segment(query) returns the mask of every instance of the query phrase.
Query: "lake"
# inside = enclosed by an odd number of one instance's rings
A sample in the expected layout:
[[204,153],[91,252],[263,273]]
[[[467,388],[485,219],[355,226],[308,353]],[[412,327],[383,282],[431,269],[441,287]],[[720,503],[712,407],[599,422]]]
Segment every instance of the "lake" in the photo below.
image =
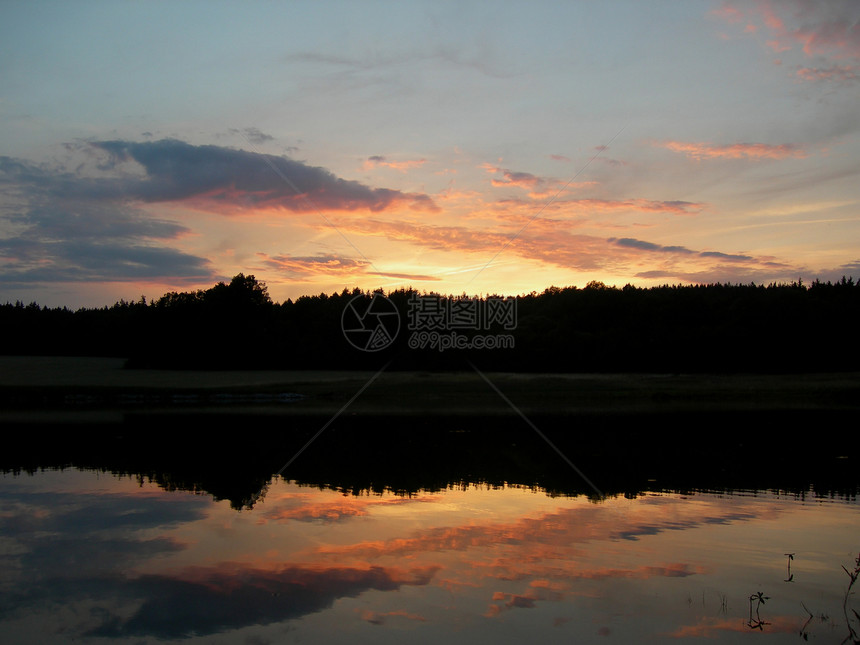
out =
[[167,372],[124,370],[119,359],[0,357],[0,423],[5,431],[0,460],[0,643],[333,643],[710,642],[850,642],[860,630],[860,601],[847,591],[860,549],[860,514],[856,420],[860,405],[860,374],[779,375],[509,374],[387,372],[378,376],[359,373]]
[[669,491],[657,489],[605,495],[548,493],[543,487],[461,480],[456,483],[397,493],[359,485],[352,492],[321,480],[300,485],[285,475],[272,475],[246,504],[183,482],[174,474],[116,474],[118,468],[66,467],[0,474],[0,640],[4,643],[281,643],[666,642],[796,642],[841,643],[859,628],[860,602],[852,595],[843,609],[851,571],[860,550],[860,505],[854,495],[810,491]]

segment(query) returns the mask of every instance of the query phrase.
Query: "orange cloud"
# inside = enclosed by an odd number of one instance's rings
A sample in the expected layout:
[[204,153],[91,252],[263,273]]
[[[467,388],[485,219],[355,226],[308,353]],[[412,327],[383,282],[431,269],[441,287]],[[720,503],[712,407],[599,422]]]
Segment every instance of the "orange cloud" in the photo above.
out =
[[415,498],[403,497],[378,498],[342,497],[334,500],[314,501],[316,497],[303,496],[293,496],[277,502],[277,507],[264,513],[262,517],[268,520],[277,522],[291,520],[307,521],[316,520],[336,521],[352,517],[360,517],[369,515],[372,508],[438,501],[438,497],[419,497]]
[[439,281],[439,277],[423,274],[418,274],[372,270],[374,265],[368,260],[362,259],[346,258],[334,255],[322,255],[301,257],[286,255],[271,256],[258,251],[257,255],[268,269],[273,269],[288,277],[301,279],[316,276],[339,277],[353,278],[357,275],[374,275],[397,279],[420,281]]
[[422,225],[404,221],[394,222],[375,220],[355,220],[351,221],[337,221],[338,228],[345,231],[373,235],[384,235],[388,240],[400,241],[444,251],[484,254],[488,260],[502,249],[525,258],[537,260],[561,266],[585,269],[594,269],[613,264],[613,259],[625,255],[626,251],[610,248],[605,239],[587,235],[575,235],[563,230],[546,231],[527,227],[522,234],[478,230],[459,226]]
[[585,271],[602,270],[616,271],[629,270],[632,265],[642,267],[636,275],[643,278],[681,277],[685,280],[694,275],[712,276],[717,268],[727,271],[730,276],[740,275],[749,276],[746,281],[773,280],[775,275],[797,270],[767,257],[759,257],[744,253],[726,253],[714,250],[698,251],[682,245],[662,245],[631,238],[604,237],[572,232],[568,229],[582,224],[536,217],[532,222],[526,216],[515,219],[508,218],[508,231],[492,231],[462,226],[425,225],[402,221],[358,220],[345,219],[337,222],[338,228],[349,234],[380,235],[388,239],[441,251],[470,254],[468,261],[474,263],[476,253],[489,261],[502,251],[506,254],[566,268]]
[[[570,595],[568,582],[541,580],[534,580],[529,584],[529,588],[521,594],[497,591],[492,594],[492,601],[497,602],[505,601],[503,605],[490,605],[485,616],[490,617],[498,615],[503,611],[516,608],[524,608],[528,609],[536,607],[538,601],[561,601]],[[660,566],[642,566],[632,569],[603,568],[570,570],[562,574],[566,580],[581,579],[594,580],[608,578],[647,579],[657,577],[684,577],[704,572],[703,568],[680,563],[673,563]]]
[[517,550],[516,559],[491,559],[471,566],[515,570],[524,563],[547,560],[553,563],[541,573],[530,565],[529,575],[541,578],[595,578],[610,577],[645,578],[657,576],[680,577],[701,573],[701,569],[684,563],[673,563],[643,566],[634,569],[612,568],[607,567],[573,571],[555,564],[559,560],[569,560],[575,545],[602,538],[631,540],[658,532],[690,528],[715,521],[726,522],[752,520],[751,512],[741,507],[726,508],[703,506],[698,517],[692,516],[683,519],[662,513],[674,513],[674,509],[658,500],[651,502],[642,517],[616,515],[609,524],[601,524],[599,508],[585,507],[562,509],[532,517],[524,517],[512,521],[433,528],[420,531],[409,537],[365,541],[347,545],[320,546],[313,551],[318,555],[355,557],[365,561],[376,558],[414,556],[420,553],[433,553],[445,551],[465,551],[474,548],[496,545]]
[[[721,632],[750,632],[750,627],[742,620],[735,619],[702,617],[698,624],[681,626],[673,632],[662,635],[671,638],[713,638]],[[798,617],[786,616],[777,616],[767,619],[767,631],[777,633],[798,633]]]
[[378,155],[374,155],[365,160],[363,164],[364,169],[367,170],[380,166],[391,168],[401,172],[405,172],[411,169],[420,167],[426,163],[426,159],[408,160],[396,161],[387,159],[385,156]]
[[711,159],[715,158],[736,159],[771,159],[804,158],[808,155],[803,149],[794,144],[783,144],[775,145],[760,143],[719,144],[692,142],[669,141],[658,144],[674,152],[683,153],[694,159]]

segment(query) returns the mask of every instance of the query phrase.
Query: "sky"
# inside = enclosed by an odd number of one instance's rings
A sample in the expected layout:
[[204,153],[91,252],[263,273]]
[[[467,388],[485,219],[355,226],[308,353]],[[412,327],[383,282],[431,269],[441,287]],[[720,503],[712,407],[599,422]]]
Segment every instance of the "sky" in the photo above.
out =
[[854,0],[522,2],[225,2],[7,1],[0,5],[0,302],[33,301],[46,306],[93,307],[210,287],[241,272],[264,281],[274,301],[356,288],[393,290],[403,287],[448,294],[513,295],[598,281],[614,285],[781,282],[860,278],[860,4]]

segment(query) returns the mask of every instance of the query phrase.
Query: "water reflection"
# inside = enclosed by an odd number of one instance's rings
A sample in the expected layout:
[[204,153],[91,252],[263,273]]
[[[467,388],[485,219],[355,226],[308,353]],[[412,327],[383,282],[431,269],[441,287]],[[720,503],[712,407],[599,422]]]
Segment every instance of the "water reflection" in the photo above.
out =
[[[0,634],[4,643],[59,642],[140,642],[146,639],[189,642],[441,642],[601,641],[607,637],[633,642],[700,638],[734,643],[741,635],[762,632],[784,641],[809,638],[836,643],[856,633],[855,607],[846,592],[847,574],[856,576],[860,506],[852,499],[831,500],[770,493],[740,494],[646,492],[596,501],[584,496],[552,496],[529,486],[470,484],[402,495],[387,492],[356,494],[274,478],[253,507],[237,511],[229,500],[165,487],[143,479],[74,468],[3,476],[0,485]],[[786,552],[790,558],[792,584],[786,584]]]

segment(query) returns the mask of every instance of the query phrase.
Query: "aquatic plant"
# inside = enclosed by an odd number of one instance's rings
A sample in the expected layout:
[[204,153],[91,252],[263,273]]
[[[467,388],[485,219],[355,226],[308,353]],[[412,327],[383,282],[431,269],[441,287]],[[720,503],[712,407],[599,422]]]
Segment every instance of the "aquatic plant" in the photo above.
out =
[[787,577],[786,582],[793,582],[793,575],[791,572],[791,562],[794,558],[795,553],[785,553],[788,559],[787,562]]
[[[765,601],[771,599],[760,591],[755,594],[752,594],[749,599],[750,605],[748,626],[752,629],[758,629],[762,631],[765,625],[770,625],[770,623],[762,620],[760,616],[760,607],[765,604]],[[755,611],[755,618],[753,618],[753,611]],[[755,609],[752,608],[755,604]]]
[[[848,629],[850,633],[842,643],[850,641],[856,644],[860,644],[860,636],[854,627],[853,620],[849,615],[849,599],[852,594],[852,588],[860,575],[860,553],[855,560],[855,566],[853,571],[849,571],[843,564],[842,567],[845,572],[849,576],[850,580],[843,599],[843,611]],[[860,615],[854,608],[850,608],[855,618],[860,622]]]

